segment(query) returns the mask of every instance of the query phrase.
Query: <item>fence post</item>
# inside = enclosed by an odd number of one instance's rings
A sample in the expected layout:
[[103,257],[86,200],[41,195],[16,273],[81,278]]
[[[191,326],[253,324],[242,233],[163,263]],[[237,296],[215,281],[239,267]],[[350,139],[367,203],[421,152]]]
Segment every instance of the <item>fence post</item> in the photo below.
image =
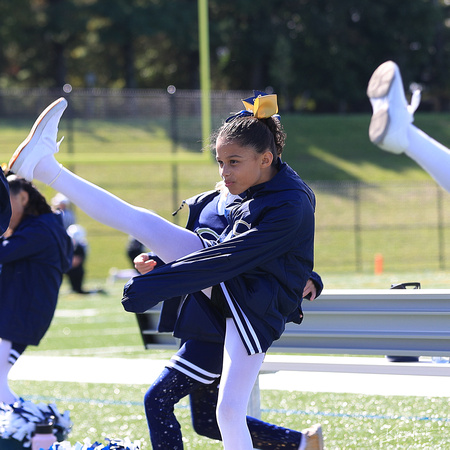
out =
[[[72,155],[74,152],[74,125],[73,123],[74,119],[73,115],[73,111],[71,107],[69,107],[67,113],[67,145],[68,153]],[[65,84],[62,89],[66,96],[69,103],[70,95],[72,92],[72,86],[69,84]],[[73,166],[68,166],[69,170],[73,171]]]
[[446,268],[445,253],[445,241],[444,226],[443,203],[443,192],[441,187],[437,184],[437,208],[438,222],[437,226],[438,236],[438,243],[439,265],[440,269],[443,270]]
[[[170,111],[170,130],[172,145],[172,154],[177,153],[178,143],[178,128],[177,117],[176,92],[176,88],[174,85],[170,85],[166,88],[169,95]],[[173,205],[172,210],[175,211],[177,210],[179,205],[178,194],[178,165],[174,162],[172,165],[172,201]],[[178,225],[178,215],[175,215],[173,220]]]
[[362,271],[362,255],[361,232],[361,210],[360,187],[361,181],[356,181],[354,184],[354,231],[355,253],[355,269],[358,273]]

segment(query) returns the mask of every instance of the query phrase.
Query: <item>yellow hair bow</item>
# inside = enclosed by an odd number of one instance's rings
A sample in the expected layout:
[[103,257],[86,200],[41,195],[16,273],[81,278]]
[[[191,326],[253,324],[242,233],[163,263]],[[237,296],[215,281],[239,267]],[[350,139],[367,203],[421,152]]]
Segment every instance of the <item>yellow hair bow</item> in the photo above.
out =
[[253,116],[259,119],[263,119],[271,117],[275,115],[276,118],[279,119],[278,113],[277,94],[267,94],[263,92],[259,91],[254,91],[254,96],[242,100],[243,104],[246,109],[239,112],[227,118],[226,122],[229,122],[234,119],[238,117]]
[[242,100],[243,104],[247,111],[252,112],[255,117],[260,119],[263,118],[268,118],[273,115],[278,113],[277,96],[276,94],[267,94],[259,92],[255,92],[255,96]]

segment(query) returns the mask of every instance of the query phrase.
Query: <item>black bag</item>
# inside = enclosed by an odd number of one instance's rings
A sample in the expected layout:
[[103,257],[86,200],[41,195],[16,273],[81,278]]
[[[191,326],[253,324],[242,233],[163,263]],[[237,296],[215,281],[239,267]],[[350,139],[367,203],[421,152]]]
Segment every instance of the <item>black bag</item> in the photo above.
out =
[[[419,357],[413,356],[386,356],[387,360],[391,362],[417,362],[419,361]],[[421,287],[420,283],[416,282],[408,282],[406,283],[401,283],[393,285],[391,285],[391,289],[407,289],[407,287],[411,287],[415,289],[420,289]]]

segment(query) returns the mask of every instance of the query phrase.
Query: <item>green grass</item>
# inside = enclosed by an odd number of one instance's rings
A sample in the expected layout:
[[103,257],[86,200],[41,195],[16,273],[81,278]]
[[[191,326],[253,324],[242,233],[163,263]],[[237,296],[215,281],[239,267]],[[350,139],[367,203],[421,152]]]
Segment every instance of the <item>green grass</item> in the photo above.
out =
[[[270,422],[299,430],[317,422],[323,423],[327,449],[447,449],[450,441],[450,413],[448,407],[448,399],[398,396],[392,397],[347,394],[276,391],[262,391],[261,396],[262,418]],[[169,359],[174,350],[144,350],[135,315],[124,312],[120,302],[123,282],[105,285],[108,294],[83,296],[69,293],[67,284],[63,285],[56,314],[49,331],[38,347],[29,347],[26,354],[49,356],[99,356],[105,358],[104,371],[115,370],[108,363],[108,357]],[[21,381],[12,381],[11,386],[20,395],[35,402],[56,403],[60,411],[69,410],[74,426],[69,438],[72,444],[85,438],[102,441],[105,437],[141,439],[143,449],[151,449],[142,401],[148,386],[130,385]],[[448,287],[449,273],[424,273],[384,274],[380,276],[325,274],[325,279],[330,288],[354,287],[363,288],[388,288],[391,282],[423,280],[424,287]],[[184,399],[176,408],[176,415],[181,425],[186,449],[220,449],[221,445],[195,434],[191,425],[188,400]]]
[[[363,186],[382,183],[384,189],[364,189],[361,215],[362,225],[373,227],[361,235],[361,266],[356,274],[355,207],[352,188],[336,190],[336,185],[317,187],[316,269],[321,273],[327,289],[356,288],[388,288],[396,282],[420,281],[423,288],[449,288],[450,268],[439,268],[439,250],[450,259],[450,196],[444,196],[444,245],[440,250],[436,242],[437,228],[428,229],[428,221],[435,223],[436,192],[433,187],[424,189],[422,183],[430,180],[430,176],[408,158],[383,152],[372,145],[367,138],[369,115],[328,116],[284,115],[282,119],[288,136],[284,158],[306,180],[312,184],[324,181],[361,182]],[[97,161],[71,163],[68,167],[80,175],[136,205],[151,209],[169,219],[181,200],[213,187],[219,177],[213,159],[174,165],[147,161],[149,156],[168,155],[199,156],[201,145],[196,136],[175,148],[168,137],[169,122],[160,118],[150,121],[124,119],[111,121],[75,120],[70,124],[65,116],[61,122],[60,135],[67,136],[60,150],[60,159],[67,162],[73,156]],[[388,397],[327,393],[261,391],[261,403],[264,420],[296,429],[302,429],[315,422],[323,423],[326,449],[446,449],[450,447],[448,398]],[[115,370],[108,365],[108,357],[168,359],[173,352],[168,350],[144,350],[135,316],[124,312],[120,304],[122,283],[107,284],[110,267],[126,268],[130,266],[125,253],[127,236],[95,222],[77,209],[78,221],[87,229],[90,248],[87,266],[87,287],[104,287],[108,295],[81,296],[68,293],[67,283],[63,285],[56,314],[48,333],[39,346],[26,349],[29,355],[100,356],[105,358],[105,370]],[[75,426],[69,438],[73,444],[88,437],[93,441],[109,437],[142,439],[144,449],[150,448],[142,401],[147,386],[13,381],[12,388],[26,398],[49,403],[55,401],[61,411],[69,410]],[[0,162],[7,162],[13,151],[28,133],[33,120],[3,120],[0,125]],[[450,114],[417,114],[415,124],[441,142],[450,144]],[[220,449],[221,445],[195,435],[191,426],[187,399],[175,409],[183,430],[186,449]],[[382,275],[373,275],[374,253],[383,253],[386,269]],[[37,183],[49,200],[56,191]],[[183,210],[176,219],[181,226],[186,222],[187,211]],[[198,130],[198,125],[180,120],[186,130]],[[178,175],[178,191],[173,195],[173,171]],[[418,193],[412,200],[409,192]],[[140,155],[144,163],[135,162]]]
[[[282,117],[289,137],[284,158],[311,184],[326,181],[362,182],[365,187],[378,182],[387,186],[384,196],[379,188],[363,190],[362,225],[373,227],[360,236],[362,247],[360,271],[355,273],[356,243],[353,222],[355,211],[352,189],[337,191],[334,185],[329,189],[322,186],[316,190],[318,201],[317,213],[316,266],[328,289],[353,288],[389,288],[393,282],[420,281],[423,288],[449,288],[450,268],[440,268],[438,250],[450,257],[450,207],[448,194],[444,198],[444,245],[440,250],[436,243],[437,228],[428,229],[428,221],[435,223],[436,191],[434,187],[423,189],[421,183],[431,178],[407,157],[382,152],[367,141],[368,116],[316,116],[300,115]],[[381,397],[345,394],[262,391],[263,419],[300,430],[317,421],[323,423],[327,449],[448,448],[450,442],[448,399],[408,397]],[[152,209],[169,219],[181,200],[213,186],[218,178],[215,163],[207,161],[177,164],[178,190],[173,201],[172,188],[173,165],[161,163],[111,162],[125,159],[124,155],[170,154],[174,150],[167,136],[168,123],[135,121],[74,121],[75,135],[68,135],[67,122],[63,120],[60,134],[67,134],[61,149],[61,159],[76,155],[105,154],[105,163],[77,163],[69,168],[134,204]],[[120,302],[122,283],[107,284],[110,267],[126,268],[130,266],[125,253],[126,236],[97,223],[77,209],[78,221],[87,229],[90,248],[87,267],[87,287],[105,287],[107,295],[81,296],[69,294],[67,283],[62,286],[57,313],[49,331],[39,347],[26,350],[28,354],[146,358],[169,358],[172,351],[144,351],[134,315],[123,312]],[[142,399],[147,386],[103,385],[14,381],[11,386],[20,394],[37,401],[56,402],[60,410],[69,409],[75,426],[69,440],[73,442],[89,437],[93,440],[105,437],[126,437],[145,440],[143,447],[149,448]],[[0,125],[0,161],[7,161],[11,153],[26,135],[31,124],[24,121],[3,121]],[[417,115],[416,124],[441,142],[450,142],[449,114]],[[221,448],[220,444],[198,437],[191,428],[187,402],[183,401],[177,410],[187,449]],[[385,272],[381,275],[373,275],[373,255],[380,252],[385,258]],[[201,144],[192,142],[176,149],[178,153],[191,155]],[[37,183],[49,199],[56,193],[52,190]],[[187,211],[183,210],[177,220],[182,225],[186,221]],[[413,201],[408,198],[409,191],[417,193]]]
[[[450,266],[450,195],[442,196],[442,230],[437,229],[437,190],[429,175],[408,158],[381,151],[369,142],[367,132],[370,117],[366,115],[329,116],[285,115],[283,121],[288,137],[284,157],[315,190],[317,199],[316,268],[319,272],[358,272],[364,274],[373,273],[374,254],[383,253],[386,271],[445,270]],[[63,117],[59,135],[67,135],[58,156],[63,162],[72,156],[79,158],[95,158],[97,162],[68,164],[76,173],[112,192],[130,203],[153,210],[168,219],[184,225],[187,219],[186,208],[173,218],[172,213],[183,199],[212,188],[219,177],[213,159],[173,164],[147,161],[149,156],[178,154],[199,157],[201,144],[193,139],[174,148],[168,136],[169,123],[163,119],[147,120],[74,120],[71,134],[68,121]],[[76,210],[78,221],[87,231],[90,248],[86,268],[88,280],[105,279],[112,267],[124,268],[129,266],[125,251],[127,236],[94,221],[80,210]],[[7,161],[12,151],[28,132],[32,121],[5,121],[0,124],[0,161]],[[442,142],[450,142],[449,114],[418,114],[415,123]],[[53,189],[36,183],[49,199],[56,193]],[[356,210],[355,195],[361,199],[360,212]],[[174,192],[174,172],[177,177],[177,187]],[[136,157],[143,157],[143,163],[136,162]],[[339,186],[325,183],[341,181]],[[354,182],[361,183],[356,192]],[[195,128],[190,121],[186,126]]]
[[[301,430],[316,422],[322,423],[326,449],[434,449],[447,449],[450,441],[448,403],[447,398],[390,397],[325,393],[261,391],[262,419],[288,428]],[[93,441],[105,442],[105,438],[129,438],[133,441],[140,439],[142,449],[151,449],[142,402],[146,387],[130,385],[105,385],[67,383],[29,382],[14,382],[14,388],[33,393],[30,399],[51,403],[55,400],[60,411],[69,410],[74,426],[68,439],[71,443],[82,442],[87,437]],[[181,425],[185,449],[221,449],[221,443],[196,435],[191,426],[188,402],[184,399],[175,410],[177,418]]]

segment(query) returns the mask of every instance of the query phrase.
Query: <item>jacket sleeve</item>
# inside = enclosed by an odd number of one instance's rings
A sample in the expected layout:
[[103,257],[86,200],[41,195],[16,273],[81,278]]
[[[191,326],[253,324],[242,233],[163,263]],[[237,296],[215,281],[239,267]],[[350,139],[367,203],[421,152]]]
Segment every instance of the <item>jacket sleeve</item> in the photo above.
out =
[[31,256],[39,253],[47,247],[49,242],[48,232],[40,226],[28,224],[26,227],[20,228],[13,233],[9,238],[3,238],[0,247],[0,264],[6,263]]
[[[143,312],[163,300],[179,295],[197,292],[227,280],[259,266],[267,262],[267,255],[271,255],[271,259],[284,254],[292,248],[292,243],[296,242],[304,224],[304,209],[297,204],[285,203],[267,211],[262,222],[248,231],[214,246],[198,251],[144,275],[134,277],[125,286],[122,302],[125,310],[133,312]],[[313,218],[307,217],[306,221],[309,225]]]
[[316,298],[320,296],[323,290],[324,286],[323,282],[320,275],[314,271],[312,271],[310,277],[314,283],[316,288]]

